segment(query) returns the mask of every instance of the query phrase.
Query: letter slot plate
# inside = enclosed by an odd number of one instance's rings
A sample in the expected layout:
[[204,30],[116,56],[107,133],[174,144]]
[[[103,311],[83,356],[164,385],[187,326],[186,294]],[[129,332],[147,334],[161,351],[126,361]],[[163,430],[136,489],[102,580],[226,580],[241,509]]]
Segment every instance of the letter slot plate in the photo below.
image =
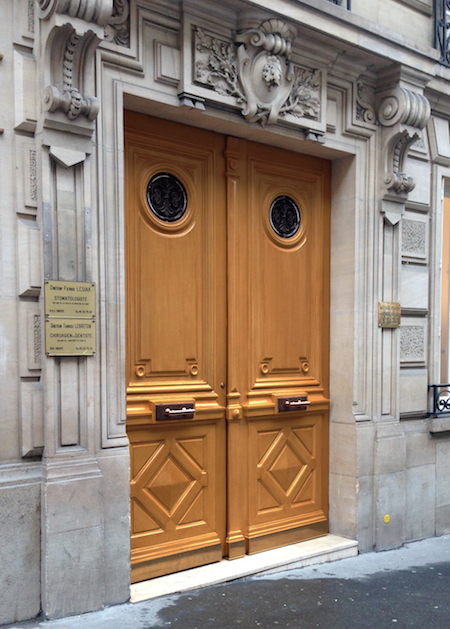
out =
[[300,396],[292,397],[278,398],[278,412],[296,411],[301,410],[306,410],[307,406],[308,406],[312,403],[307,400],[307,395],[302,395]]
[[195,412],[195,407],[194,403],[170,403],[166,404],[155,404],[155,417],[156,421],[179,419],[190,419],[194,418]]

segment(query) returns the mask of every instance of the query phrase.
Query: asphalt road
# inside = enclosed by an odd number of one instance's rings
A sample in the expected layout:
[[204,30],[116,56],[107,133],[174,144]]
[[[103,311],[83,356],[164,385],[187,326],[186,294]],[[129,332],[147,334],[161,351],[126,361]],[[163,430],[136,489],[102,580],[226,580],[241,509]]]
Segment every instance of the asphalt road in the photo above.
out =
[[367,629],[371,628],[384,629],[393,628],[450,629],[450,561],[401,571],[377,573],[363,578],[322,578],[302,580],[300,571],[297,577],[286,577],[273,580],[258,578],[246,579],[222,586],[216,586],[200,591],[194,596],[186,594],[179,598],[173,605],[159,611],[158,624],[149,624],[147,628],[194,629],[233,629],[237,628],[284,629]]
[[329,564],[243,579],[226,584],[137,603],[121,605],[90,614],[53,621],[38,621],[8,625],[17,629],[251,629],[367,629],[450,629],[450,535],[409,544],[399,550],[366,554]]

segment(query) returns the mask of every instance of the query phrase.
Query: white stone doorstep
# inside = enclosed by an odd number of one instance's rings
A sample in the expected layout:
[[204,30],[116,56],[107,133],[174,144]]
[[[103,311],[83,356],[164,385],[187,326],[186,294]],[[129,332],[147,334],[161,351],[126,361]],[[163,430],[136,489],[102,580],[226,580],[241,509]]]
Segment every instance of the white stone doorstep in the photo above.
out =
[[244,577],[260,574],[267,574],[317,564],[329,562],[358,555],[358,542],[334,535],[329,534],[323,537],[231,560],[225,559],[219,562],[142,582],[131,585],[131,602],[135,603],[165,595],[178,593],[199,588],[218,584]]

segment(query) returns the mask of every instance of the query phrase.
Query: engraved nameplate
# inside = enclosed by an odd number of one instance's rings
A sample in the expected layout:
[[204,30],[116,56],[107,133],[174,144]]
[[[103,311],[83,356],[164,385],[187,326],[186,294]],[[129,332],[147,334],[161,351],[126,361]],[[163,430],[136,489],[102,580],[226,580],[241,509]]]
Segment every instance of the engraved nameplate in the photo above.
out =
[[91,355],[95,354],[96,346],[96,326],[94,320],[63,318],[48,318],[45,323],[46,333],[46,354],[49,356],[76,356]]
[[88,282],[69,282],[52,280],[45,282],[45,313],[46,317],[67,317],[86,318],[90,319],[95,317],[95,284]]
[[383,328],[396,328],[400,327],[401,317],[401,307],[400,303],[396,302],[378,302],[378,327]]
[[95,354],[96,349],[95,296],[95,284],[88,282],[70,282],[55,280],[45,281],[45,347],[47,356],[86,356]]

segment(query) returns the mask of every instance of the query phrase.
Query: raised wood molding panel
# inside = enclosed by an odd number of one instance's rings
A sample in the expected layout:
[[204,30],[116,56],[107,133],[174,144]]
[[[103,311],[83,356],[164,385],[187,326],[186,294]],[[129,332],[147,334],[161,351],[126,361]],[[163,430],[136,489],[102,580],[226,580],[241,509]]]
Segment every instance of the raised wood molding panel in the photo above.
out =
[[[235,438],[239,452],[228,451],[228,469],[229,521],[238,520],[246,542],[246,552],[252,553],[327,533],[328,501],[328,406],[329,324],[329,237],[330,171],[329,162],[239,140],[240,158],[234,157],[240,177],[228,176],[236,181],[233,191],[238,209],[229,223],[229,312],[228,354],[237,365],[229,365],[231,396],[235,390],[240,393],[238,419],[235,408],[228,414],[230,431],[237,432],[236,424],[240,424],[240,433]],[[288,238],[279,237],[270,223],[271,204],[280,196],[289,196],[300,210],[300,224],[296,233]],[[278,412],[278,398],[306,395],[311,405],[298,412]],[[243,482],[236,484],[234,466],[244,467]],[[241,501],[234,492],[239,484]],[[234,202],[228,197],[228,210]]]
[[[226,381],[226,289],[224,140],[222,136],[136,115],[126,115],[126,197],[127,369],[127,424],[132,460],[131,488],[132,502],[132,582],[220,559],[225,551],[225,390],[219,384]],[[152,214],[146,199],[148,181],[159,173],[171,173],[181,182],[187,194],[187,211],[178,221],[168,223]],[[155,406],[159,405],[194,404],[196,413],[193,419],[156,420]]]
[[[329,162],[132,113],[126,112],[126,161],[127,425],[131,451],[132,537],[132,581],[136,581],[227,557],[233,558],[327,533],[328,499],[329,207]],[[186,212],[174,221],[158,218],[147,203],[147,183],[159,173],[169,173],[179,180],[187,196]],[[297,206],[299,225],[288,238],[275,231],[269,209],[278,197],[287,197]],[[309,405],[295,411],[280,412],[279,398],[306,398]],[[183,414],[179,419],[156,419],[170,407]],[[184,416],[187,407],[196,411]]]

